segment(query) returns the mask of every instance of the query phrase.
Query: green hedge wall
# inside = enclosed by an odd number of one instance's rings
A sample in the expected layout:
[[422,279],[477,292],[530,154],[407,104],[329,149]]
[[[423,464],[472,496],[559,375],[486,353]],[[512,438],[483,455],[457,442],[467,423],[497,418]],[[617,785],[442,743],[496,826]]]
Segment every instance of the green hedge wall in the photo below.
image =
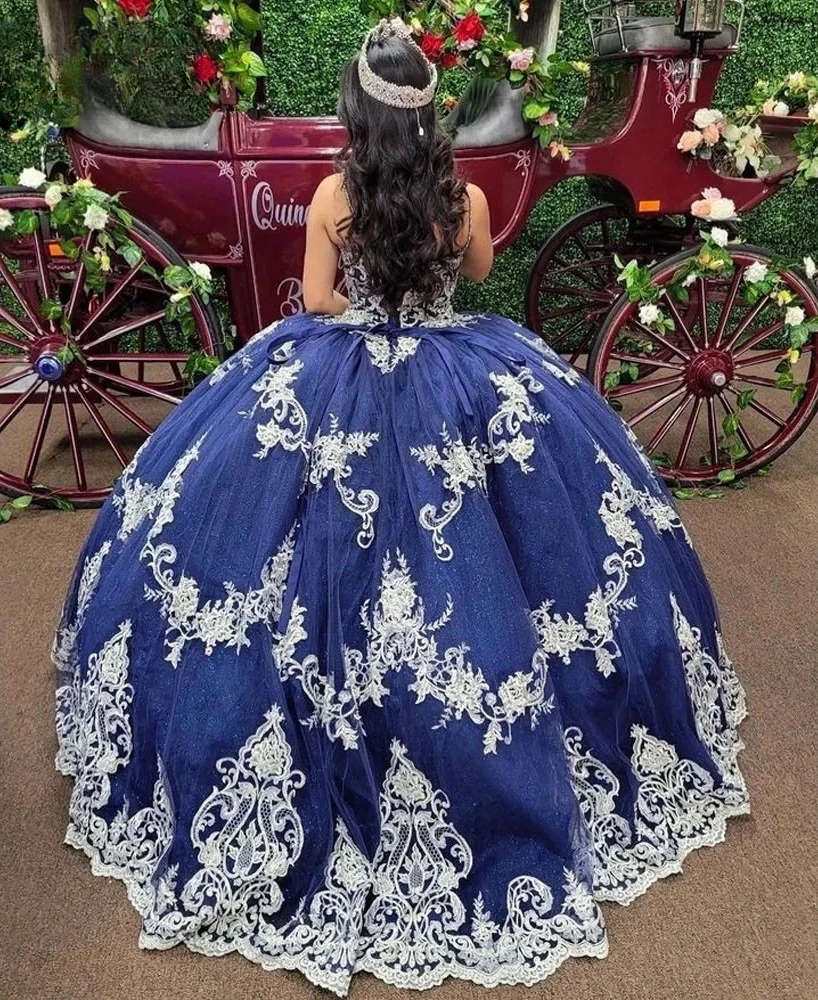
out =
[[[288,115],[332,113],[335,107],[337,79],[343,61],[356,50],[365,26],[358,0],[261,0],[268,79],[268,102],[274,111]],[[729,61],[720,85],[718,104],[727,110],[742,103],[755,78],[780,76],[794,69],[818,70],[818,5],[815,0],[748,0],[742,53]],[[464,289],[467,305],[503,312],[519,319],[522,315],[522,292],[526,275],[539,246],[555,227],[591,202],[583,180],[571,180],[545,195],[516,244],[498,259],[493,276],[483,286]],[[191,0],[167,0],[175,16],[175,27],[157,48],[144,84],[132,105],[123,109],[135,117],[158,123],[180,125],[202,119],[202,103],[190,95],[184,72],[185,46],[190,38],[188,14]],[[15,119],[48,107],[33,81],[32,69],[42,57],[36,15],[36,0],[0,0],[0,117]],[[787,254],[818,253],[818,192],[787,190],[762,205],[744,221],[743,232],[749,240]],[[564,0],[560,49],[569,59],[587,56],[588,39],[580,0]],[[12,146],[0,138],[0,169],[13,169],[36,161],[37,151],[29,146]],[[574,101],[577,111],[582,104],[582,94],[578,88]]]

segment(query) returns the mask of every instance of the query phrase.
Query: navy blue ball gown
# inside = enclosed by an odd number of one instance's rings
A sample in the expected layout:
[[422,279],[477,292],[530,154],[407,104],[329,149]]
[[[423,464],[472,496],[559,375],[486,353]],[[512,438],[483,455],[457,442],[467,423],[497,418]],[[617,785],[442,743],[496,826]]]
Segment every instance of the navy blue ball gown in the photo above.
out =
[[722,841],[727,818],[750,808],[737,757],[745,696],[723,648],[713,597],[677,511],[627,427],[591,386],[529,332],[504,318],[453,312],[454,267],[444,270],[444,294],[429,308],[408,295],[398,313],[386,314],[356,265],[345,260],[351,305],[343,317],[295,316],[263,330],[193,391],[141,448],[104,506],[80,557],[56,638],[58,769],[73,779],[66,842],[89,855],[95,873],[121,878],[142,920],[141,946],[163,950],[180,943],[209,956],[237,951],[269,969],[299,969],[313,982],[343,995],[357,970],[402,987],[427,988],[451,976],[487,985],[537,983],[569,956],[605,956],[608,947],[600,901],[628,904],[658,879],[678,871],[690,850]]

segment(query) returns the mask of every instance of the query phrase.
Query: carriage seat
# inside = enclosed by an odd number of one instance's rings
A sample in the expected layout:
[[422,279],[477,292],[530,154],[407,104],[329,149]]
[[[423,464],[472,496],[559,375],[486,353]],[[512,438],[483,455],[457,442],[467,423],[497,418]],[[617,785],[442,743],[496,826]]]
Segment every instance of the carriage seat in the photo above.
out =
[[222,112],[215,112],[203,123],[190,127],[177,128],[153,126],[134,121],[106,106],[92,94],[86,101],[79,121],[76,126],[76,131],[88,139],[111,146],[163,150],[217,151],[219,147],[219,134]]
[[480,116],[470,123],[462,126],[458,125],[458,110],[456,106],[447,120],[456,130],[452,143],[456,149],[470,148],[475,149],[516,142],[530,136],[530,128],[523,119],[521,111],[524,93],[522,88],[513,89],[508,82],[504,80],[498,83],[488,105]]
[[[688,40],[675,34],[676,22],[673,18],[644,16],[630,20],[622,24],[622,35],[625,41],[625,50],[616,24],[594,33],[597,55],[610,55],[624,51],[647,50],[688,52],[690,44]],[[735,46],[738,32],[735,26],[727,24],[719,35],[705,41],[705,49],[727,49]]]

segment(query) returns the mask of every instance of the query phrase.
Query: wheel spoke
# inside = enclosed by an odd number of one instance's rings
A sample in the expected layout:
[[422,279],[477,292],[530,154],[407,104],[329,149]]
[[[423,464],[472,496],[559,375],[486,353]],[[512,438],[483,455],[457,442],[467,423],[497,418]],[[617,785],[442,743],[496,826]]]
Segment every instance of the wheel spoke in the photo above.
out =
[[129,407],[102,386],[85,380],[84,385],[93,392],[97,394],[115,410],[127,420],[148,436],[152,434],[154,429]]
[[[152,313],[141,315],[114,328],[101,335],[94,340],[80,346],[86,351],[102,343],[124,335],[142,327],[152,324],[164,319],[165,315],[165,308]],[[100,313],[98,309],[95,318]]]
[[716,469],[719,465],[718,427],[714,403],[712,397],[706,398],[707,411],[708,429],[712,467]]
[[[563,343],[571,338],[574,332],[586,325],[584,316],[582,317],[565,330],[561,330],[559,334],[549,341],[553,349],[560,353],[560,348]],[[586,339],[589,339],[595,334],[592,328],[588,333]]]
[[117,442],[109,426],[92,402],[84,388],[80,385],[75,385],[75,389],[81,401],[103,437],[124,469],[127,465],[129,460]]
[[90,253],[90,249],[94,238],[95,230],[90,230],[83,242],[78,259],[78,267],[69,299],[65,311],[65,317],[69,322],[72,318],[84,285],[86,271],[85,256]]
[[23,477],[26,483],[33,483],[50,420],[53,407],[55,388],[53,384],[48,384],[46,396],[40,415]]
[[723,337],[731,314],[740,285],[744,269],[736,267],[721,312],[718,324],[715,332],[712,346],[716,348],[720,346]]
[[685,393],[680,402],[656,432],[646,447],[646,450],[649,455],[653,453],[678,419],[692,397],[690,393]]
[[[141,270],[142,264],[141,258],[123,277],[119,278],[113,289],[96,310],[90,315],[85,324],[76,337],[77,341],[81,341],[91,328],[95,326],[102,317],[121,296],[135,279]],[[102,339],[107,339],[108,335],[84,345],[88,349]]]
[[685,385],[681,385],[678,389],[656,401],[636,414],[627,421],[632,428],[686,391]]
[[698,312],[702,343],[706,349],[709,345],[709,336],[706,292],[707,288],[705,280],[699,276],[697,283],[699,294]]
[[680,357],[685,361],[689,361],[690,356],[669,340],[657,332],[646,326],[637,320],[631,318],[630,323],[643,333],[645,337],[652,339],[661,344],[674,354]]
[[783,327],[784,323],[783,319],[777,321],[748,338],[745,342],[740,345],[740,349],[734,352],[734,357],[740,357],[777,332]]
[[69,389],[65,386],[60,386],[63,403],[77,486],[79,490],[86,490],[87,486],[83,459],[79,441],[79,436],[73,404],[70,398]]
[[[4,333],[0,333],[0,343],[16,348],[22,353],[25,349],[25,344],[18,340]],[[30,334],[22,327],[8,314],[6,314],[4,309],[0,306],[0,320],[4,320],[24,334],[30,339]]]
[[28,401],[40,387],[43,381],[42,379],[38,379],[19,397],[0,420],[0,433],[4,430],[20,412]]
[[684,370],[684,365],[678,362],[668,360],[655,357],[648,355],[644,356],[612,351],[610,355],[611,360],[616,360],[622,362],[629,362],[654,368],[667,368],[682,371]]
[[[0,276],[22,308],[37,333],[42,334],[46,332],[39,317],[33,310],[14,277],[11,273],[1,254],[0,257]],[[0,317],[23,333],[30,340],[34,339],[32,333],[19,323],[19,321],[0,307]]]
[[542,322],[544,322],[580,312],[585,313],[588,307],[584,301],[577,304],[552,310],[542,315]]
[[611,304],[614,300],[614,296],[608,292],[601,289],[590,287],[586,289],[568,285],[550,283],[541,287],[541,293],[560,295],[574,296],[581,295],[584,299],[605,304]]
[[[728,343],[725,346],[725,350],[732,350],[745,332],[772,301],[770,298],[765,296],[758,301],[745,315],[740,322]],[[783,320],[777,325],[779,326],[783,325]],[[746,343],[742,348],[746,349]]]
[[[43,298],[49,299],[53,297],[53,293],[52,284],[48,268],[48,263],[41,228],[38,227],[33,234],[33,243],[38,276],[43,296]],[[53,330],[53,321],[49,321],[49,324]]]
[[[753,399],[748,402],[748,406],[768,419],[772,423],[781,428],[786,427],[786,421],[781,418],[766,406]],[[728,387],[731,393],[738,396],[738,392],[731,387]]]
[[5,376],[0,377],[0,389],[4,388],[17,382],[24,378],[28,375],[28,370],[24,370],[20,371],[14,371]]
[[686,341],[693,352],[698,351],[698,345],[676,304],[669,294],[665,298],[669,310],[676,325],[677,330]]
[[737,376],[740,381],[751,384],[773,388],[781,390],[789,387],[777,385],[776,380],[770,378],[759,376],[751,376],[742,374]]
[[[755,449],[755,445],[749,433],[743,425],[739,417],[737,428],[737,433],[748,453],[752,453]],[[736,414],[723,392],[718,393],[721,403],[726,413],[732,416]]]
[[132,390],[141,395],[147,395],[175,405],[179,402],[177,398],[161,391],[148,384],[143,383],[99,369],[89,363],[89,371],[93,373],[94,377],[118,386]]
[[697,397],[696,401],[687,422],[676,460],[676,468],[679,469],[683,468],[691,445],[703,401],[703,397]]
[[[789,348],[783,348],[760,353],[748,360],[738,360],[734,355],[734,369],[740,369],[770,362],[782,360],[788,353]],[[811,350],[811,347],[802,350],[802,354],[806,350]]]
[[635,383],[614,388],[608,391],[606,395],[611,398],[617,398],[673,385],[681,384],[682,380],[679,375],[674,374],[663,378],[648,380],[641,380]]

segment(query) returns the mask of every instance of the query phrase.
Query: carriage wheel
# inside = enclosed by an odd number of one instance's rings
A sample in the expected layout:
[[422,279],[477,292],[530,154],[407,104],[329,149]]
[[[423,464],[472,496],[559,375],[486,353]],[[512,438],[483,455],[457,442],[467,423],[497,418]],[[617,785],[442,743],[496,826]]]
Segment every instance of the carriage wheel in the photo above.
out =
[[[42,194],[25,188],[0,188],[0,207],[11,212],[28,208],[36,214],[38,226],[30,236],[0,239],[0,493],[13,497],[29,494],[42,501],[61,498],[78,507],[99,506],[109,494],[114,481],[140,445],[182,397],[188,382],[183,371],[193,351],[223,357],[218,320],[211,306],[194,294],[190,301],[193,324],[167,320],[165,313],[172,292],[160,280],[164,267],[186,263],[159,235],[135,220],[126,234],[142,252],[142,260],[132,267],[114,253],[102,288],[87,289],[84,264],[61,253]],[[100,232],[92,231],[84,240],[82,251],[93,254]],[[44,302],[62,305],[62,319],[50,320]]]
[[[594,385],[612,402],[641,441],[663,477],[669,482],[693,485],[746,475],[768,464],[785,451],[805,429],[818,408],[818,333],[812,334],[791,367],[792,377],[781,379],[779,369],[786,361],[789,348],[783,312],[767,295],[751,306],[743,296],[745,270],[755,262],[771,265],[771,257],[756,247],[730,247],[735,266],[733,276],[700,278],[690,287],[690,302],[683,308],[666,295],[659,304],[675,321],[673,334],[661,334],[637,321],[639,305],[621,297],[605,321],[590,360],[589,373]],[[818,316],[818,288],[794,271],[783,272],[781,285],[799,299],[808,318]],[[654,267],[653,280],[660,287],[669,285],[680,266],[699,251],[689,249]],[[637,337],[646,347],[636,354],[629,346]]]
[[[526,316],[528,328],[536,332],[573,365],[583,371],[606,315],[621,293],[614,256],[618,255],[623,261],[635,259],[644,264],[680,251],[686,245],[700,241],[692,219],[672,217],[652,219],[637,219],[613,204],[605,203],[580,213],[556,230],[541,249],[529,274],[526,291]],[[732,225],[719,223],[731,230]]]

